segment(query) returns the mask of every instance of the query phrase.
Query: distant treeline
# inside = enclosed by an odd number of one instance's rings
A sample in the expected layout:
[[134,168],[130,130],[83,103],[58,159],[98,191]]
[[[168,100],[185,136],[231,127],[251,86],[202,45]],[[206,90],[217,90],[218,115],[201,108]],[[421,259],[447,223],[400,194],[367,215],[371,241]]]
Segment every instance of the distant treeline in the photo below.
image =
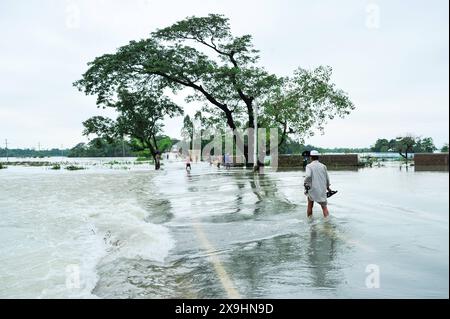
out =
[[433,139],[430,137],[418,137],[407,135],[402,137],[398,137],[394,139],[389,139],[381,138],[377,140],[373,146],[371,146],[371,152],[404,152],[407,147],[409,153],[432,153],[435,151],[439,150],[442,152],[448,152],[448,143],[444,145],[440,150],[435,145]]
[[[131,157],[135,156],[142,157],[151,157],[150,150],[135,139],[125,140],[112,140],[101,138],[95,138],[86,144],[82,143],[77,144],[74,148],[70,149],[67,156],[72,157]],[[158,148],[161,153],[165,152],[171,149],[172,145],[179,141],[166,136],[162,135],[156,138],[158,144]]]
[[100,138],[96,138],[88,143],[80,143],[68,151],[67,157],[132,157],[136,155],[128,141],[113,141],[109,142]]
[[[88,144],[80,143],[70,150],[67,156],[72,157],[135,157],[133,156],[142,157],[151,157],[150,150],[144,146],[138,141],[136,139],[124,140],[111,140],[100,138],[94,138]],[[161,135],[161,136],[156,137],[158,148],[160,152],[165,152],[170,150],[173,144],[179,141],[170,137]]]
[[[132,157],[136,156],[141,157],[151,157],[150,152],[136,140],[108,140],[100,138],[96,138],[87,143],[80,143],[70,149],[60,149],[54,148],[50,150],[20,149],[10,149],[0,148],[0,157],[39,157],[61,156],[76,157]],[[401,143],[397,140],[378,139],[374,145],[369,148],[347,148],[343,147],[335,148],[324,148],[308,144],[304,145],[289,139],[279,148],[279,154],[300,154],[306,150],[317,150],[322,153],[356,153],[379,152],[399,152],[401,149]],[[422,139],[415,139],[411,148],[414,153],[432,152],[437,150],[431,138],[424,138]],[[160,151],[163,152],[170,150],[179,140],[162,135],[157,137],[158,146]],[[443,152],[448,152],[448,143],[440,150]]]
[[62,156],[67,156],[70,150],[68,149],[62,149],[64,150],[54,148],[54,149],[49,150],[45,150],[23,149],[10,149],[6,150],[6,148],[0,148],[0,157],[39,157]]
[[292,139],[288,138],[285,143],[282,144],[278,150],[279,154],[300,154],[305,151],[316,150],[322,153],[360,153],[371,152],[371,148],[348,148],[344,147],[332,148],[325,148],[312,145],[308,144],[307,145],[301,144],[292,140]]
[[[150,152],[136,140],[108,140],[100,138],[96,138],[87,143],[80,143],[70,149],[57,149],[45,150],[23,149],[10,149],[0,148],[0,157],[26,157],[39,158],[55,156],[82,157],[135,157],[150,157]],[[166,136],[158,136],[157,140],[160,151],[164,152],[170,149],[174,143],[179,141]]]

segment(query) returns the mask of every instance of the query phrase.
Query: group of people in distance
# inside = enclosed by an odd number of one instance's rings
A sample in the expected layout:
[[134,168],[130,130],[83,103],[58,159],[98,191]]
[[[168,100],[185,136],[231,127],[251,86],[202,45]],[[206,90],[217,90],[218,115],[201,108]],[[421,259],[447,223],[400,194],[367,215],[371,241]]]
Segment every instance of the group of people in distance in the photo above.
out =
[[[209,160],[208,161],[211,166],[216,165],[219,169],[222,164],[223,164],[227,170],[228,169],[231,168],[232,160],[232,158],[228,153],[222,156],[209,156]],[[192,160],[191,156],[187,155],[189,156],[186,156],[186,171],[190,171],[192,168],[191,164]]]

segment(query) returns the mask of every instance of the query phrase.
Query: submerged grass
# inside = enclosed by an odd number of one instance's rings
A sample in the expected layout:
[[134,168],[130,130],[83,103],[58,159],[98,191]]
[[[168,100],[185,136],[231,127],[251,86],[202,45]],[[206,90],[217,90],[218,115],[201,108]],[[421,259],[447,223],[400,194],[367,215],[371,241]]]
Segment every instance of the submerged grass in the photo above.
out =
[[136,160],[136,162],[145,162],[150,161],[148,162],[153,162],[153,159],[152,158],[144,157],[138,157]]
[[70,166],[65,167],[65,169],[70,171],[83,170],[86,168],[78,166],[72,165],[68,165]]

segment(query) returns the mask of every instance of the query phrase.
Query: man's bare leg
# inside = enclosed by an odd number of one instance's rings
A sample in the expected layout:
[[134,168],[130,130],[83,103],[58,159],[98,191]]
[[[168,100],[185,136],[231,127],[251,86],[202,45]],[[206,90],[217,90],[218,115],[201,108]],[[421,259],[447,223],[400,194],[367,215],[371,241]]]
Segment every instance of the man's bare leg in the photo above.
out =
[[327,206],[328,205],[321,205],[324,217],[327,218],[329,216],[329,212]]
[[308,198],[307,201],[308,199],[307,213],[307,217],[312,217],[313,209],[314,202],[312,201]]

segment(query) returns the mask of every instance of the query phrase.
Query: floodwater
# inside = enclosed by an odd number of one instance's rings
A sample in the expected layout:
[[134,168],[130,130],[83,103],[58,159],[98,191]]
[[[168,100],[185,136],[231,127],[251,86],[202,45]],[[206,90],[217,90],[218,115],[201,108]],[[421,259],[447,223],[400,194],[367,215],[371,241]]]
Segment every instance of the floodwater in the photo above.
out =
[[186,172],[182,162],[166,162],[158,173],[145,165],[116,165],[93,165],[91,159],[88,169],[80,171],[53,170],[43,167],[10,166],[0,172],[0,298],[308,298],[449,298],[449,172],[407,170],[395,162],[385,167],[330,171],[332,188],[340,191],[329,200],[331,218],[323,219],[320,207],[314,207],[314,216],[310,221],[306,216],[306,203],[302,188],[304,171],[270,171],[257,175],[243,169],[218,169],[205,163],[193,163],[191,173]]

